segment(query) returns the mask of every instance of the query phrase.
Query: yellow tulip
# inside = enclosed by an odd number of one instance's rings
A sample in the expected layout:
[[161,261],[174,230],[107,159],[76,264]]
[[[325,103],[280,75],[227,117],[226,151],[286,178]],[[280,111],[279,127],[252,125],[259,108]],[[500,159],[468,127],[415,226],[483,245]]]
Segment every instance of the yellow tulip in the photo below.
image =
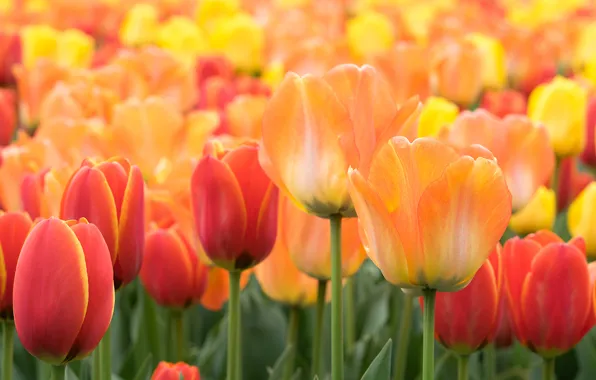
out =
[[543,123],[549,133],[551,144],[557,156],[562,157],[577,155],[584,149],[585,143],[587,92],[581,85],[572,80],[558,76],[549,83],[538,86],[530,95],[528,105],[528,115],[532,120]]
[[475,45],[481,53],[482,57],[482,78],[484,87],[490,89],[500,89],[504,87],[507,80],[507,75],[505,53],[505,49],[498,39],[477,33],[468,35],[467,39]]
[[282,81],[285,75],[285,68],[283,62],[273,62],[266,66],[264,70],[261,78],[263,82],[270,86],[272,89],[276,89]]
[[382,14],[374,11],[365,11],[348,21],[346,34],[349,48],[354,57],[360,58],[385,52],[389,50],[393,44],[395,39],[393,27],[389,19]]
[[159,14],[157,9],[153,6],[149,4],[135,4],[126,14],[119,31],[120,40],[126,45],[130,46],[148,44],[154,42],[159,23]]
[[554,191],[543,186],[538,189],[528,204],[520,210],[512,215],[509,226],[512,230],[518,234],[524,235],[545,229],[550,230],[554,222],[556,215],[556,196]]
[[287,9],[303,7],[311,4],[313,0],[275,0],[275,6],[280,8],[283,9]]
[[55,29],[47,25],[31,25],[23,28],[21,33],[22,49],[22,60],[25,67],[29,68],[33,67],[38,59],[43,58],[51,59],[55,56],[57,48],[59,32]]
[[457,117],[459,113],[459,109],[457,105],[444,98],[438,97],[429,97],[425,102],[421,112],[418,129],[418,137],[436,137],[444,126],[450,125]]
[[206,35],[191,19],[181,16],[173,16],[158,28],[156,44],[169,51],[178,58],[189,65],[194,63],[195,59],[199,56],[209,51],[209,43]]
[[588,256],[593,258],[596,257],[596,182],[591,182],[572,203],[569,208],[567,217],[568,229],[572,237],[582,236],[586,243]]
[[213,27],[222,19],[226,19],[231,17],[240,12],[241,8],[238,0],[205,0],[200,1],[195,13],[195,19],[199,26],[210,32]]
[[90,65],[93,57],[95,45],[94,39],[88,35],[76,29],[68,29],[58,35],[57,43],[56,62],[67,67],[85,68]]
[[579,69],[588,62],[592,61],[596,61],[596,50],[593,43],[596,39],[596,21],[588,24],[582,28],[576,44],[574,50],[574,55],[573,59],[575,68]]
[[210,34],[210,42],[213,49],[223,54],[239,69],[246,71],[251,71],[260,69],[262,63],[265,38],[263,29],[250,15],[242,13],[238,13],[230,17],[220,19],[213,28]]

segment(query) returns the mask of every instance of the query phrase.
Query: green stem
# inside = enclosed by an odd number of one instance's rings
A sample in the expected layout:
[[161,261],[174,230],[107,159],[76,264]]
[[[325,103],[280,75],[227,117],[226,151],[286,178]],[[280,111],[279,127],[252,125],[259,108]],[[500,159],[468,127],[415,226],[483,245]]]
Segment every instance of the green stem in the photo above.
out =
[[52,366],[52,380],[65,380],[66,376],[66,366],[59,365],[61,366]]
[[423,324],[423,342],[422,373],[422,380],[433,380],[434,376],[434,345],[435,303],[436,289],[424,289],[423,292],[424,303]]
[[297,307],[292,307],[290,311],[286,341],[287,346],[292,348],[292,352],[290,357],[287,362],[285,367],[283,379],[286,380],[290,380],[294,372],[296,353],[297,349],[299,326],[299,317],[300,309]]
[[[50,378],[51,376],[51,365],[47,363],[40,360],[38,360],[37,363],[37,379],[40,380],[46,380]],[[102,380],[99,378],[95,378],[97,379],[92,379],[95,380]]]
[[11,380],[12,378],[13,371],[14,341],[14,325],[11,321],[7,321],[3,323],[3,351],[2,380]]
[[93,358],[92,365],[93,369],[92,374],[92,380],[102,380],[101,377],[101,352],[99,348],[98,348],[96,349],[95,349],[92,355],[92,360]]
[[484,354],[484,363],[485,373],[484,378],[487,380],[494,380],[496,372],[496,350],[494,344],[490,342],[484,349],[483,356]]
[[311,378],[317,376],[321,378],[320,358],[321,356],[321,345],[323,330],[324,315],[326,303],[326,293],[328,280],[318,280],[318,287],[316,309],[314,332],[312,343],[312,359]]
[[542,375],[543,380],[554,380],[555,378],[555,362],[554,358],[546,358],[544,359],[543,368],[543,377]]
[[102,380],[111,380],[112,375],[111,368],[111,327],[109,327],[99,345],[100,358],[101,368],[101,376]]
[[183,310],[172,309],[170,315],[170,335],[171,349],[170,356],[174,362],[184,361],[185,355],[185,346],[186,346],[184,337],[183,314]]
[[[399,328],[399,333],[395,355],[394,366],[394,380],[403,380],[404,378],[407,361],[407,357],[413,314],[413,297],[410,295],[405,295],[404,300],[404,304],[402,310],[402,316]],[[401,289],[397,288],[397,291],[401,292]],[[398,312],[394,308],[393,313]]]
[[159,335],[160,331],[157,320],[157,308],[155,303],[143,287],[139,285],[139,298],[143,300],[143,317],[145,321],[145,326],[147,330],[147,339],[152,356],[152,367],[156,367],[158,362],[165,359],[164,348]]
[[345,286],[345,299],[346,313],[345,317],[346,341],[346,349],[349,354],[353,351],[356,341],[355,309],[354,290],[354,282],[356,278],[352,277],[347,280]]
[[227,380],[239,380],[239,358],[237,358],[239,352],[238,347],[240,344],[239,326],[240,308],[239,296],[240,290],[240,279],[241,271],[229,271],[229,288],[228,315],[228,327],[227,368]]
[[468,380],[469,377],[468,372],[468,367],[469,357],[466,355],[458,355],[457,362],[458,360],[458,380]]
[[334,215],[330,217],[331,237],[331,265],[332,269],[331,286],[332,290],[331,313],[331,340],[332,352],[332,380],[343,380],[343,351],[342,304],[342,271],[341,238],[341,224],[342,220],[340,215]]

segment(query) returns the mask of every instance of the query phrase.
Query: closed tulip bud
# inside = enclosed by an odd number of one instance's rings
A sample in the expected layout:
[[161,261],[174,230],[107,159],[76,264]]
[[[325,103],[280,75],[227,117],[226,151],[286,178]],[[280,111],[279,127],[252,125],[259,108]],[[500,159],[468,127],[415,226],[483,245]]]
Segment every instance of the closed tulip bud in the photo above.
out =
[[574,239],[567,243],[563,242],[557,235],[549,231],[540,231],[523,239],[516,237],[506,241],[503,252],[503,261],[505,281],[515,334],[520,343],[545,358],[553,358],[566,352],[575,346],[583,337],[592,321],[592,290],[590,286],[590,276],[585,255],[585,244],[582,238]]
[[357,168],[366,175],[375,152],[392,137],[399,134],[415,139],[417,132],[417,122],[421,107],[417,98],[411,99],[398,108],[392,95],[390,87],[379,72],[371,66],[365,65],[361,67],[347,64],[336,66],[321,77],[288,73],[270,100],[263,116],[262,137],[263,142],[259,157],[261,164],[268,175],[281,190],[309,213],[322,217],[337,215],[348,217],[355,216],[353,204],[348,192],[348,168]]
[[145,240],[145,248],[142,268],[140,274],[141,281],[149,294],[158,304],[166,307],[185,308],[199,302],[205,290],[207,278],[207,268],[199,259],[192,248],[175,226],[165,229],[157,228],[147,234]]
[[505,57],[505,50],[499,39],[476,33],[474,33],[467,36],[467,40],[477,47],[482,56],[482,64],[480,68],[482,75],[482,80],[484,88],[491,89],[501,89],[506,85],[507,79],[507,71]]
[[200,373],[198,368],[187,364],[182,362],[175,363],[175,364],[161,361],[158,365],[151,377],[151,380],[200,380]]
[[436,137],[442,128],[451,124],[457,117],[459,113],[459,107],[455,104],[446,99],[432,96],[427,98],[421,111],[418,129],[419,129],[418,137]]
[[524,235],[544,229],[551,229],[555,220],[557,212],[556,199],[556,195],[554,191],[543,186],[538,189],[534,196],[525,207],[514,213],[511,218],[508,226],[517,234]]
[[504,90],[500,91],[486,91],[483,96],[479,107],[485,109],[494,115],[502,118],[509,115],[519,114],[521,115],[526,114],[527,108],[527,103],[525,95],[520,92],[513,90]]
[[149,4],[137,4],[128,10],[121,25],[119,32],[119,38],[125,45],[132,46],[147,44],[154,42],[159,24],[159,14],[157,9],[153,6]]
[[585,240],[588,256],[592,258],[596,258],[596,182],[591,182],[579,195],[571,204],[568,210],[567,221],[570,234],[574,237],[581,237]]
[[269,255],[276,240],[278,191],[262,169],[258,160],[259,147],[254,145],[242,145],[224,154],[221,158],[208,155],[202,158],[197,165],[191,179],[191,194],[193,215],[199,240],[207,256],[217,265],[228,270],[244,270],[256,265]]
[[586,90],[579,84],[563,77],[557,77],[550,82],[539,86],[531,93],[528,104],[528,116],[533,120],[543,123],[548,131],[552,147],[558,157],[566,157],[580,154],[584,149],[586,142],[586,118],[587,96]]
[[[439,291],[436,296],[435,313],[435,337],[443,345],[461,355],[469,355],[494,339],[496,332],[500,291],[502,282],[500,245],[489,257],[476,273],[470,284],[460,291],[444,293]],[[420,298],[421,305],[423,306],[422,298]]]
[[347,22],[346,33],[350,50],[354,58],[360,60],[369,56],[383,53],[389,50],[393,45],[395,38],[395,32],[390,20],[384,14],[369,10],[358,14]]
[[113,271],[108,248],[99,229],[85,220],[65,222],[55,218],[50,218],[42,221],[33,227],[25,241],[17,264],[14,282],[13,300],[15,325],[20,341],[27,351],[37,358],[57,365],[88,356],[96,347],[108,329],[113,314],[115,298],[113,282]]
[[53,59],[55,56],[58,46],[59,31],[47,25],[30,25],[23,28],[21,32],[22,50],[22,62],[26,68],[32,68],[40,58]]
[[114,269],[114,283],[116,290],[127,284],[134,279],[140,270],[143,256],[144,234],[144,182],[139,168],[122,158],[113,158],[96,164],[86,159],[77,171],[72,176],[64,192],[61,205],[61,219],[75,219],[83,217],[97,226],[102,233],[109,249]]
[[496,245],[506,228],[511,214],[511,197],[503,174],[492,154],[480,146],[469,147],[467,155],[440,141],[428,138],[420,138],[410,142],[404,137],[394,137],[380,149],[373,159],[367,179],[357,170],[350,170],[350,192],[363,230],[361,234],[364,244],[368,246],[368,255],[379,268],[388,281],[400,287],[414,289],[429,288],[445,292],[461,290],[470,282]]
[[32,225],[31,219],[26,213],[16,212],[10,212],[6,213],[0,212],[0,312],[0,319],[13,319],[13,287],[15,272],[21,249]]
[[15,90],[5,89],[0,89],[0,146],[5,146],[11,143],[17,127],[17,120],[16,116],[17,108],[17,102]]

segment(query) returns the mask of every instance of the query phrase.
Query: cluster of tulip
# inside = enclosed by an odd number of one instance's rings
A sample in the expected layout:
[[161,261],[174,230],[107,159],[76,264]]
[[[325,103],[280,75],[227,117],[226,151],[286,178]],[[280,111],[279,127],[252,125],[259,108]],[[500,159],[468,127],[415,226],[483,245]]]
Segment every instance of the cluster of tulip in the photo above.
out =
[[[596,324],[596,263],[596,209],[596,6],[592,1],[492,0],[156,0],[136,1],[0,0],[0,320],[4,326],[0,380],[29,379],[16,364],[15,347],[28,351],[26,363],[40,362],[39,378],[111,380],[117,373],[122,379],[193,380],[313,379],[326,377],[347,379],[434,379],[444,370],[435,367],[435,340],[457,359],[457,378],[470,379],[470,360],[482,361],[481,379],[496,379],[498,351],[518,344],[541,358],[543,379],[554,379],[557,360],[572,351]],[[284,311],[286,349],[247,377],[245,323],[254,318],[241,303],[241,293],[253,289],[266,301],[258,308]],[[375,299],[374,282],[390,289],[389,317],[379,322],[391,331],[356,334],[362,313],[354,306],[358,290]],[[226,317],[208,333],[227,343],[195,352],[188,347],[190,331],[207,322],[189,317],[192,310],[221,311],[226,305]],[[418,304],[423,315],[419,346],[410,344]],[[224,348],[227,367],[208,366],[210,351]],[[364,359],[372,334],[387,344]],[[133,370],[112,365],[114,357],[129,355]],[[301,335],[309,336],[307,358],[299,357]],[[118,352],[118,336],[127,335],[129,346]],[[314,317],[304,326],[304,310],[314,306]],[[581,368],[586,379],[596,377],[596,372]],[[324,312],[330,299],[330,324]],[[565,368],[556,373],[574,379]],[[406,371],[420,355],[413,373]],[[322,343],[329,330],[330,348]]]

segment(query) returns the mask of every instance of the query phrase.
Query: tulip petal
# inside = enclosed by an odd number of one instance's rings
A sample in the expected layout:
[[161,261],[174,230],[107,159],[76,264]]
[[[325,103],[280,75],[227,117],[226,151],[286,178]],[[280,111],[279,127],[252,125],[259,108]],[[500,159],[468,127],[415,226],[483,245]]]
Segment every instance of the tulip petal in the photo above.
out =
[[549,230],[541,230],[527,236],[526,238],[533,241],[537,243],[541,246],[544,247],[552,243],[562,243],[563,241],[557,234]]
[[244,248],[244,237],[248,223],[248,217],[242,190],[233,172],[227,164],[210,156],[205,156],[198,164],[191,179],[192,197],[192,206],[199,239],[207,255],[216,263],[235,260]]
[[113,281],[113,271],[109,251],[101,233],[95,225],[84,223],[80,223],[71,227],[82,247],[84,252],[88,282],[89,300],[84,321],[77,337],[66,359],[80,359],[89,355],[97,346],[109,327],[114,310],[115,295]]
[[398,286],[411,287],[408,272],[408,264],[406,260],[406,254],[399,235],[384,204],[379,196],[371,187],[357,170],[351,170],[349,174],[350,185],[349,189],[357,214],[368,239],[369,256],[374,263],[380,268],[386,280]]
[[91,223],[95,224],[100,230],[110,250],[112,261],[114,264],[117,256],[118,234],[118,227],[117,210],[114,199],[109,184],[104,175],[100,170],[86,166],[82,166],[72,177],[66,187],[63,195],[61,207],[61,218],[78,220],[79,218],[84,217]]
[[379,132],[382,132],[377,135],[377,144],[383,144],[391,138],[398,135],[404,136],[411,141],[418,137],[418,123],[423,108],[418,96],[413,96],[400,106],[396,115],[387,128]]
[[447,167],[443,176],[438,180],[429,185],[420,198],[418,209],[418,226],[423,244],[423,257],[419,273],[413,275],[418,277],[416,281],[442,291],[452,291],[466,279],[470,279],[487,258],[507,227],[511,212],[511,196],[501,172],[496,162],[482,158],[475,159],[465,156]]
[[15,326],[21,342],[26,349],[33,355],[52,364],[61,364],[65,359],[78,335],[84,320],[89,300],[89,286],[83,249],[73,231],[62,220],[51,218],[39,223],[32,229],[24,244],[17,265],[14,284],[14,308]]
[[145,186],[140,169],[136,166],[131,166],[128,176],[128,180],[122,202],[121,212],[119,221],[118,242],[118,255],[114,267],[114,276],[116,289],[127,284],[135,278],[141,268],[143,258],[144,242],[145,214],[145,202],[144,190]]
[[113,195],[117,212],[117,217],[120,218],[122,205],[126,188],[128,174],[120,164],[116,162],[105,161],[97,165],[96,169],[100,170],[104,175]]
[[562,243],[555,243],[547,246],[540,251],[533,260],[530,272],[524,284],[520,306],[523,316],[528,339],[533,344],[532,348],[545,357],[553,357],[567,351],[580,341],[587,318],[592,311],[591,300],[590,278],[584,254],[574,246]]

